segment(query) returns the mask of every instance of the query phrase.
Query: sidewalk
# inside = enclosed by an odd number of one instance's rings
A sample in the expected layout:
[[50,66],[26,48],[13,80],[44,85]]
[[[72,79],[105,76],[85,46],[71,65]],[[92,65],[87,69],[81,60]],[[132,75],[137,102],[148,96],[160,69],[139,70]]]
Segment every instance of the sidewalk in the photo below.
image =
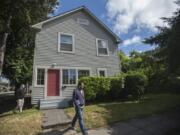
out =
[[[88,130],[89,135],[166,135],[167,132],[172,129],[180,127],[180,108],[177,108],[173,110],[162,114],[158,114],[147,117],[146,118],[132,119],[125,122],[122,122],[114,124],[110,126],[92,130]],[[68,128],[64,129],[55,129],[49,132],[46,132],[46,135],[81,135],[81,133],[78,133],[78,134],[74,132]]]

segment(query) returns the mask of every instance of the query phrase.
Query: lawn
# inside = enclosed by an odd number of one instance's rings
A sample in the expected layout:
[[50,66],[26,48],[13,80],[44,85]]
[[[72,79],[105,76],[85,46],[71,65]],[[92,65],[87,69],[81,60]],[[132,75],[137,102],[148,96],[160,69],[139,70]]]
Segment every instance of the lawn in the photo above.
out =
[[41,131],[41,113],[36,109],[27,109],[21,113],[13,114],[12,111],[5,113],[0,115],[0,135],[36,135],[40,133]]
[[[100,104],[86,106],[84,111],[84,115],[85,121],[87,128],[95,128],[105,126],[113,123],[127,120],[133,118],[146,117],[144,116],[152,115],[156,113],[161,113],[177,106],[180,106],[180,95],[170,94],[159,94],[157,95],[147,95],[143,97],[140,101],[134,101],[120,102],[116,102]],[[68,108],[67,110],[66,108],[66,112],[72,119],[74,115],[74,108]]]
[[13,97],[13,95],[5,95],[1,97],[0,98],[0,135],[36,135],[41,133],[42,132],[41,125],[41,119],[42,117],[40,111],[35,108],[32,108],[31,104],[30,103],[30,97],[26,97],[25,99],[25,103],[24,110],[22,113],[18,113],[14,114],[12,110],[13,110],[16,105],[16,103]]

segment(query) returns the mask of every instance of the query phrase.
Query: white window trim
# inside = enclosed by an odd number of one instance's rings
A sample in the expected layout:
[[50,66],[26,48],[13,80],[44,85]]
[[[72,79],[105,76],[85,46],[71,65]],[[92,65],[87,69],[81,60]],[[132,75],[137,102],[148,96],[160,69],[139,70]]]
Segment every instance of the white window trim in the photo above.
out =
[[[96,46],[97,56],[109,56],[109,49],[108,40],[102,39],[100,38],[96,38]],[[99,54],[98,49],[98,40],[102,40],[106,41],[107,45],[107,55],[105,55]]]
[[[41,88],[45,87],[46,75],[46,67],[44,66],[36,66],[35,69],[34,83],[34,87],[43,87]],[[44,69],[44,85],[38,85],[37,82],[37,73],[38,69]]]
[[[69,53],[75,53],[75,45],[74,34],[65,33],[61,32],[58,32],[58,52]],[[72,51],[66,51],[60,50],[61,39],[61,35],[73,36],[72,37]]]
[[[62,86],[76,86],[77,84],[77,73],[76,69],[71,69],[73,70],[75,70],[76,77],[76,81],[75,79],[76,83],[74,84],[63,84],[63,79],[62,82]],[[63,78],[63,70],[70,70],[70,69],[64,68],[66,69],[62,69],[62,80]],[[68,77],[69,79],[69,71],[68,72]],[[68,80],[68,81],[69,81],[70,80]]]
[[105,77],[107,77],[107,69],[105,68],[97,68],[97,73],[99,78],[100,76],[99,71],[105,71]]
[[[77,86],[79,78],[78,80],[78,70],[89,70],[90,75],[91,77],[91,68],[83,67],[63,67],[62,70],[62,79],[61,77],[62,82],[62,86]],[[62,81],[63,77],[63,70],[65,69],[69,69],[67,70],[72,69],[74,69],[76,72],[76,84],[63,84],[63,79]]]
[[89,72],[89,76],[91,76],[91,70],[89,69],[77,69],[77,78],[79,81],[78,77],[79,75],[78,71],[81,70],[88,70]]

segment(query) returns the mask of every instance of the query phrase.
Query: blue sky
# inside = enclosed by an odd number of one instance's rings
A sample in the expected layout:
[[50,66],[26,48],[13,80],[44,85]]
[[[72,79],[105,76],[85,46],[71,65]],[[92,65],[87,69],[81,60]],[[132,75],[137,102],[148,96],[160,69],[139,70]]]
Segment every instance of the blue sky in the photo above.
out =
[[92,12],[102,21],[113,31],[124,41],[123,43],[119,45],[119,50],[123,50],[127,55],[133,50],[137,50],[137,51],[141,52],[152,49],[155,47],[146,44],[146,45],[142,43],[143,39],[148,37],[158,32],[155,26],[159,25],[161,26],[166,24],[162,22],[160,18],[163,17],[168,17],[172,15],[172,11],[173,13],[177,7],[176,6],[173,2],[173,0],[119,0],[61,0],[59,1],[60,5],[56,8],[54,15],[57,15],[63,12],[79,7],[83,5],[85,6]]

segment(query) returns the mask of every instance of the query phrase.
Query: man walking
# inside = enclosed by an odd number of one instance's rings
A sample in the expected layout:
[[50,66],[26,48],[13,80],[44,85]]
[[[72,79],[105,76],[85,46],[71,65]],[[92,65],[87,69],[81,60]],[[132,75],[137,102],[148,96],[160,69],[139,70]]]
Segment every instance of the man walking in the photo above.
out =
[[83,117],[83,110],[85,103],[84,92],[83,88],[84,90],[84,84],[83,82],[79,82],[77,87],[78,88],[74,90],[73,95],[73,101],[75,109],[75,113],[76,112],[71,125],[74,130],[75,124],[78,118],[80,128],[83,135],[88,135],[88,134],[85,127]]

